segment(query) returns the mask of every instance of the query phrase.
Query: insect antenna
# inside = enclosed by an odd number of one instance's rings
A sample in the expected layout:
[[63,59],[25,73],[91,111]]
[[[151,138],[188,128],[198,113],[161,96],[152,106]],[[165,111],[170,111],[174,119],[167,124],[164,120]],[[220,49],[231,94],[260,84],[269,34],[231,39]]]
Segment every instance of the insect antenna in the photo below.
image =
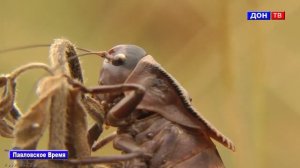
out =
[[101,56],[103,59],[102,55],[102,51],[100,52],[94,52],[86,50],[89,52],[75,55],[73,55],[65,60],[66,61],[62,61],[62,63],[57,65],[52,68],[52,71],[55,71],[63,66],[64,66],[65,63],[67,63],[72,60],[76,59],[80,57],[91,55],[94,55]]
[[107,53],[109,52],[103,51],[99,51],[97,52],[93,52],[97,55],[108,60],[111,63],[116,66],[118,66],[122,64],[126,59],[126,56],[123,54],[119,54],[115,56],[113,56],[109,54]]
[[[38,48],[49,47],[52,45],[50,44],[35,44],[31,45],[27,45],[15,47],[6,49],[0,50],[0,54],[2,54],[11,52],[23,50],[28,49]],[[91,52],[90,50],[82,48],[76,47],[77,50],[87,52]]]
[[[49,74],[53,75],[55,71],[63,66],[63,64],[67,63],[79,57],[85,56],[88,55],[93,55],[91,54],[97,55],[103,58],[107,58],[108,60],[112,60],[105,51],[95,52],[91,51],[87,49],[76,47],[76,49],[82,51],[87,53],[84,53],[71,56],[64,61],[61,64],[54,67],[51,67],[45,64],[41,63],[31,63],[24,65],[23,65],[16,69],[11,73],[8,75],[13,79],[14,79],[24,72],[30,69],[35,69],[40,68],[46,70]],[[10,52],[36,48],[49,47],[52,45],[50,44],[35,44],[31,45],[28,45],[15,47],[6,49],[0,50],[0,54],[8,53]]]
[[48,47],[51,45],[47,44],[35,44],[33,45],[28,45],[15,47],[6,49],[0,50],[0,54],[11,52],[16,51],[22,50],[35,48]]

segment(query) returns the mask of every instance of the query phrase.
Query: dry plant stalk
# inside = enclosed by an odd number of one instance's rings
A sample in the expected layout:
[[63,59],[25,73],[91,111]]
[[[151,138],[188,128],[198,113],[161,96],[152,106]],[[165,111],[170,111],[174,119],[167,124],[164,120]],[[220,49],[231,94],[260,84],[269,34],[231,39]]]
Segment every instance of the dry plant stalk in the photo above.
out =
[[[87,141],[87,125],[86,112],[81,103],[81,99],[82,95],[80,91],[73,90],[64,77],[64,82],[59,93],[55,94],[52,98],[52,105],[53,109],[51,109],[50,130],[49,149],[69,149],[69,158],[79,158],[86,157],[90,156],[91,151],[89,145]],[[50,51],[50,61],[52,67],[62,67],[54,71],[56,75],[66,74],[70,76],[74,79],[77,79],[82,82],[83,81],[80,66],[78,59],[73,59],[67,65],[66,63],[71,56],[76,56],[75,48],[73,44],[66,40],[57,39],[51,46]],[[50,167],[57,166],[61,163],[50,161]]]
[[[20,149],[36,149],[37,145],[45,130],[49,124],[50,120],[51,110],[53,110],[52,101],[53,96],[59,93],[62,84],[64,79],[61,77],[53,76],[55,77],[49,77],[43,80],[43,87],[39,89],[42,92],[37,102],[26,112],[24,116],[20,118],[16,125],[14,135],[15,133],[15,139],[14,146]],[[25,165],[34,165],[33,161],[28,161],[18,161],[18,166],[23,167]],[[56,143],[62,141],[59,139],[57,139]],[[60,149],[65,149],[64,147]],[[49,164],[50,167],[50,161]]]
[[[67,40],[57,38],[51,46],[49,55],[50,61],[50,66],[42,63],[31,63],[20,67],[9,74],[4,76],[0,76],[0,88],[3,88],[3,93],[0,99],[0,136],[14,139],[13,146],[17,149],[33,150],[37,148],[38,144],[44,133],[49,128],[49,134],[48,149],[55,150],[61,150],[65,149],[69,151],[69,158],[74,160],[84,158],[89,158],[91,155],[91,148],[102,132],[102,127],[104,120],[104,110],[97,100],[90,96],[85,94],[86,90],[77,86],[83,84],[83,78],[80,65],[74,45]],[[37,91],[38,99],[30,107],[27,112],[23,115],[19,110],[15,103],[16,78],[22,73],[34,68],[40,68],[46,70],[50,75],[43,78],[38,84]],[[89,165],[75,164],[68,162],[49,160],[18,160],[16,163],[18,167],[47,167],[51,168],[80,167],[99,167],[104,168],[112,167],[116,168],[123,165],[119,162],[111,162],[107,164]],[[87,122],[87,113],[96,123],[89,128]]]
[[11,80],[11,78],[8,78],[2,77],[2,82],[0,83],[5,83],[4,94],[3,92],[2,98],[0,104],[0,118],[4,118],[12,109],[14,101],[15,89],[14,85],[14,81]]
[[13,127],[8,124],[5,120],[1,119],[0,122],[0,135],[7,138],[13,138]]
[[31,63],[26,65],[25,65],[18,68],[11,73],[7,75],[3,76],[0,77],[0,87],[3,87],[4,89],[3,93],[0,99],[0,135],[7,138],[13,138],[13,126],[9,125],[5,120],[9,121],[11,124],[15,125],[16,122],[22,115],[18,109],[18,108],[15,103],[16,78],[21,74],[26,71],[30,69],[39,68],[41,68],[51,73],[52,73],[50,69],[47,65],[40,63]]
[[13,108],[15,91],[15,88],[12,80],[6,77],[0,77],[0,87],[4,87],[4,91],[1,98],[0,103],[0,135],[7,138],[13,138],[13,129],[4,119],[5,117],[6,119],[8,115]]
[[[67,40],[62,39],[58,39],[50,46],[50,56],[51,68],[47,65],[38,63],[22,66],[6,76],[0,76],[0,87],[4,88],[2,96],[0,100],[0,135],[9,138],[14,138],[14,147],[18,149],[36,149],[39,141],[49,125],[49,138],[48,149],[59,150],[65,149],[69,151],[69,158],[78,159],[91,156],[91,146],[98,137],[102,131],[103,115],[100,114],[101,108],[99,104],[93,98],[85,96],[80,89],[74,87],[68,82],[71,80],[76,80],[83,83],[83,79],[79,62],[75,49],[74,45]],[[32,68],[42,68],[47,70],[52,75],[43,78],[39,83],[37,89],[38,99],[23,116],[15,105],[15,80],[18,75]],[[51,161],[39,161],[19,160],[17,163],[18,167],[55,167],[59,168],[68,167],[94,167],[87,165],[82,165],[74,166],[65,162]],[[88,133],[87,114],[91,114],[97,122]],[[9,120],[13,126],[7,123]]]

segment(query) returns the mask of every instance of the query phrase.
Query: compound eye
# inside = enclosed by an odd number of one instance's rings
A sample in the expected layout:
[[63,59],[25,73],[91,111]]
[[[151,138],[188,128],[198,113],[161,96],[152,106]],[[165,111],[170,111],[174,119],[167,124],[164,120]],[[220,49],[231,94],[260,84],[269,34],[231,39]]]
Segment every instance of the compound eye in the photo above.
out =
[[117,54],[113,57],[112,64],[116,66],[122,65],[126,60],[126,55],[121,53],[119,54]]
[[114,56],[115,58],[124,62],[126,59],[126,55],[121,53],[119,54],[118,54]]

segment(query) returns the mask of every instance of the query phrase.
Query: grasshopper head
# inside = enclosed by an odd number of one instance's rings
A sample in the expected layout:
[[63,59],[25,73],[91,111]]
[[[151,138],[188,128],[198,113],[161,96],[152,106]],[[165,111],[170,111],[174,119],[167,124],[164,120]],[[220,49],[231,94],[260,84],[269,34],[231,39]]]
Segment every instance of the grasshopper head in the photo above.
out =
[[106,58],[103,62],[103,66],[100,73],[99,82],[100,85],[104,85],[121,84],[125,82],[125,81],[136,66],[138,63],[146,54],[145,50],[135,45],[117,45],[111,49],[105,54],[107,54]]

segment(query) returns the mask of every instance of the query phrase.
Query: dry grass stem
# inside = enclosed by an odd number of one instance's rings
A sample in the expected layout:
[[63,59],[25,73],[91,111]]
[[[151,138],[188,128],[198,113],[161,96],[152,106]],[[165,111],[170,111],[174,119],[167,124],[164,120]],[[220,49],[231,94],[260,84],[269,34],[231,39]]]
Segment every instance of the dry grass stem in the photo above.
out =
[[[8,75],[0,76],[0,87],[4,88],[0,101],[0,135],[7,138],[14,138],[13,146],[18,149],[37,149],[38,144],[45,131],[49,126],[49,136],[48,149],[57,150],[65,149],[69,151],[69,158],[74,159],[86,158],[91,156],[91,148],[93,144],[98,138],[102,132],[103,119],[102,106],[90,96],[86,95],[84,88],[78,87],[75,83],[82,85],[83,79],[80,64],[78,58],[73,57],[77,55],[74,45],[67,40],[61,39],[56,39],[50,48],[50,52],[49,57],[51,65],[50,66],[43,63],[32,63],[21,66]],[[38,98],[34,104],[30,107],[24,115],[20,112],[15,103],[15,98],[16,78],[27,70],[41,68],[50,73],[50,76],[44,77],[38,84],[37,90]],[[18,167],[44,167],[55,168],[74,167],[95,167],[90,165],[72,165],[66,162],[49,161],[17,160]],[[87,113],[97,122],[88,130],[87,118]],[[6,122],[9,121],[12,125]]]

